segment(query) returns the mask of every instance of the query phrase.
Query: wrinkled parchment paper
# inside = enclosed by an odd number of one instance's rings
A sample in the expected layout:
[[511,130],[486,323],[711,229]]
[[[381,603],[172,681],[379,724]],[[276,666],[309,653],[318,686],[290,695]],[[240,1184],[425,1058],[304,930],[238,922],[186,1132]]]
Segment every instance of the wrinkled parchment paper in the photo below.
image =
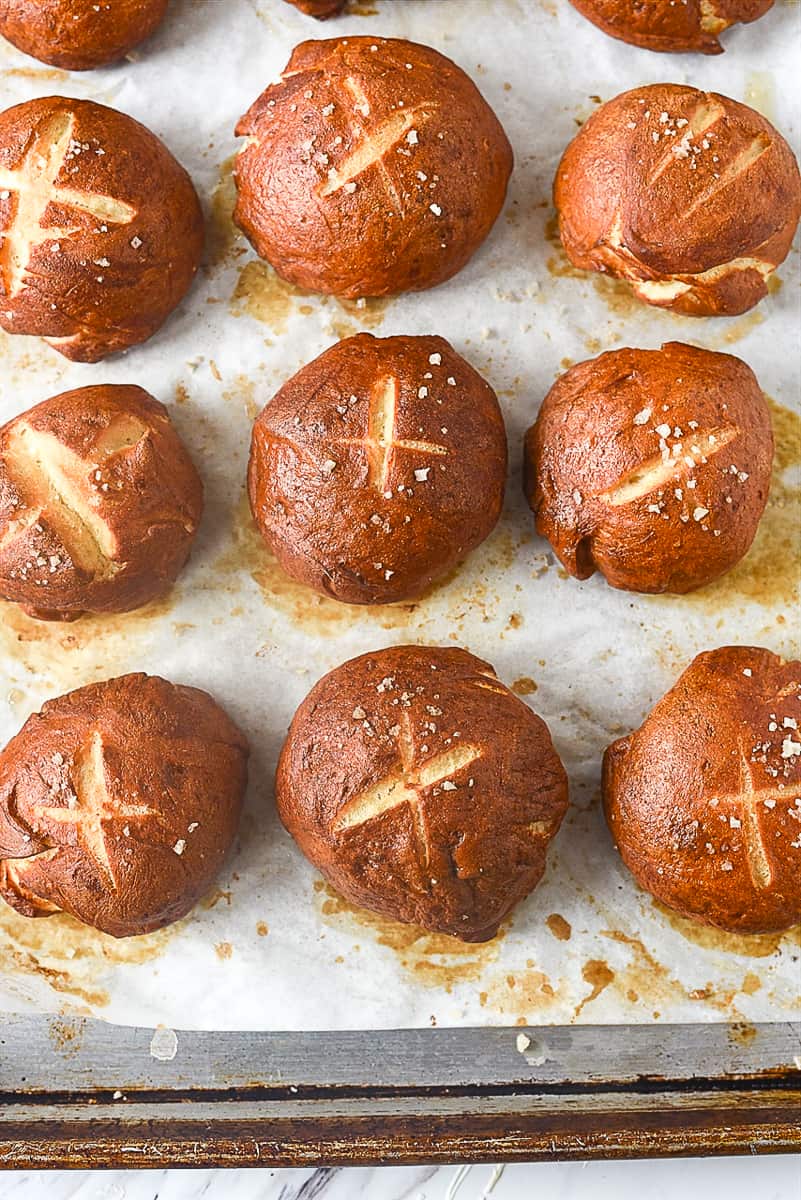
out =
[[[656,55],[606,39],[562,0],[372,0],[322,27],[277,0],[176,0],[162,33],[124,67],[74,76],[42,68],[4,44],[0,48],[2,105],[56,92],[110,103],[151,126],[190,170],[207,207],[209,260],[189,299],[157,338],[131,354],[94,366],[70,365],[38,341],[1,336],[0,420],[64,388],[105,381],[139,383],[167,403],[207,482],[207,512],[192,561],[171,597],[136,615],[57,626],[39,625],[0,603],[0,742],[4,742],[46,698],[82,684],[131,670],[147,670],[210,690],[253,740],[252,779],[238,850],[220,884],[187,920],[154,936],[117,943],[62,917],[30,922],[0,908],[0,1011],[81,1011],[122,1023],[208,1028],[310,1029],[438,1024],[784,1020],[801,1011],[801,944],[798,931],[781,937],[728,937],[694,927],[658,909],[621,868],[597,805],[600,759],[605,744],[636,725],[697,651],[726,642],[751,642],[796,655],[799,504],[799,373],[798,250],[780,270],[781,285],[751,314],[728,321],[683,319],[632,302],[623,286],[572,273],[554,242],[549,187],[560,152],[597,104],[630,86],[667,79],[721,91],[762,109],[797,147],[801,101],[793,52],[799,30],[798,7],[781,2],[756,25],[731,32],[722,57]],[[548,722],[571,777],[573,806],[551,851],[546,879],[497,940],[471,948],[353,911],[325,888],[280,827],[271,800],[274,763],[293,709],[321,674],[355,653],[404,640],[463,644],[486,659]],[[502,119],[515,148],[516,166],[507,207],[488,243],[458,277],[434,291],[361,306],[298,293],[276,279],[232,229],[230,166],[235,121],[305,37],[374,33],[428,41],[469,71]],[[416,605],[362,611],[324,602],[282,577],[255,539],[242,495],[251,419],[287,376],[334,341],[363,327],[385,333],[441,333],[485,375],[499,392],[507,420],[513,468],[505,517],[495,534],[446,585]],[[520,440],[556,374],[572,362],[619,345],[655,347],[672,338],[735,352],[751,364],[775,405],[778,474],[761,533],[747,561],[720,583],[685,599],[653,599],[615,592],[597,578],[583,584],[567,579],[534,531],[520,491]]]

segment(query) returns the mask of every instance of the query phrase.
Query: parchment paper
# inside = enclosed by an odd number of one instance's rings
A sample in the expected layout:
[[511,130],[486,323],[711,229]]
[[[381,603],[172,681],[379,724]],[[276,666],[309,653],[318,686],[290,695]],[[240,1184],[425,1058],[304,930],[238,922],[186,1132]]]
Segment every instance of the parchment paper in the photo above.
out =
[[[141,669],[206,688],[224,704],[253,740],[252,780],[237,854],[212,895],[184,923],[151,937],[116,943],[65,918],[31,921],[0,908],[0,1010],[81,1011],[119,1022],[205,1028],[341,1028],[483,1023],[784,1020],[801,1012],[800,936],[731,938],[698,929],[659,910],[622,869],[597,806],[600,758],[604,745],[635,726],[698,650],[727,642],[751,642],[797,656],[798,447],[799,353],[797,249],[780,271],[781,284],[755,312],[734,320],[692,321],[636,304],[623,287],[572,273],[553,243],[550,184],[561,151],[598,102],[632,86],[667,79],[718,90],[759,107],[797,145],[801,107],[794,53],[799,9],[781,2],[758,24],[729,34],[722,57],[656,55],[606,39],[562,0],[372,0],[355,13],[320,27],[277,0],[176,0],[162,33],[124,67],[72,77],[42,68],[4,44],[0,49],[2,105],[55,92],[109,102],[153,128],[191,172],[209,210],[210,260],[188,301],[160,334],[131,354],[94,366],[70,365],[38,341],[1,336],[0,421],[63,388],[104,381],[140,383],[167,403],[206,480],[208,509],[192,561],[170,598],[137,615],[61,626],[41,625],[0,604],[0,743],[49,697],[90,681]],[[279,825],[273,809],[271,773],[295,705],[321,674],[357,652],[406,640],[463,644],[487,659],[548,722],[571,777],[573,807],[551,851],[546,878],[495,942],[471,948],[352,911],[325,888]],[[232,230],[230,169],[235,121],[305,38],[372,32],[428,41],[471,73],[505,125],[515,149],[516,166],[507,207],[487,245],[457,278],[433,291],[360,307],[295,292],[278,281]],[[258,545],[242,498],[251,419],[286,377],[332,342],[363,327],[386,333],[442,333],[494,384],[504,406],[514,464],[502,526],[449,582],[417,605],[363,611],[323,602],[283,578]],[[655,347],[672,338],[736,352],[749,362],[774,402],[779,466],[770,509],[750,558],[721,583],[686,599],[650,599],[614,591],[597,578],[583,584],[567,579],[534,531],[520,491],[520,440],[556,374],[569,364],[620,344]]]

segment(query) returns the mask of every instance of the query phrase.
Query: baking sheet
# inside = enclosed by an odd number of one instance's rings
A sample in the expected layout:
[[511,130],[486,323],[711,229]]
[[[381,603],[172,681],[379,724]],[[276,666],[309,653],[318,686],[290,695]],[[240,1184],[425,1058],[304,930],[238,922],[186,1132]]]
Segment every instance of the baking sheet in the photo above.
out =
[[[555,244],[549,188],[561,150],[597,104],[626,88],[667,78],[725,92],[764,111],[797,149],[801,108],[794,52],[799,8],[783,2],[753,27],[732,31],[722,57],[652,55],[607,39],[565,4],[531,0],[373,0],[321,27],[277,0],[174,0],[170,21],[132,65],[80,76],[42,68],[7,46],[0,46],[1,105],[55,92],[110,103],[151,126],[190,170],[208,210],[209,261],[187,303],[150,344],[100,365],[71,365],[38,341],[0,335],[0,421],[61,389],[105,381],[139,383],[167,403],[207,483],[207,510],[193,558],[171,597],[135,615],[52,626],[35,623],[0,601],[0,744],[52,694],[130,670],[146,670],[210,690],[253,741],[251,785],[237,853],[212,893],[185,922],[149,937],[116,942],[63,917],[30,921],[0,907],[0,1010],[90,1013],[116,1022],[214,1029],[303,1029],[519,1023],[786,1020],[801,1012],[801,930],[780,936],[730,937],[696,927],[657,908],[622,869],[598,809],[600,758],[604,745],[636,725],[697,651],[726,642],[752,643],[798,656],[799,506],[799,250],[794,249],[767,301],[741,319],[692,321],[634,303],[623,286],[572,272]],[[320,675],[355,653],[401,641],[462,644],[486,659],[547,720],[572,780],[572,808],[550,853],[546,879],[491,944],[468,946],[354,911],[327,889],[281,829],[273,808],[272,775],[282,737],[296,705]],[[488,243],[459,276],[434,292],[347,306],[289,288],[260,263],[231,226],[233,124],[303,38],[368,33],[428,41],[469,71],[502,119],[515,149],[516,168],[506,209]],[[384,334],[440,332],[493,383],[505,411],[513,466],[505,515],[497,531],[455,576],[419,604],[353,610],[319,598],[282,577],[252,532],[243,487],[251,420],[284,379],[338,338],[365,328]],[[750,557],[723,581],[688,598],[656,599],[615,592],[597,578],[581,584],[567,578],[534,530],[519,487],[521,439],[554,377],[569,364],[618,345],[655,347],[672,338],[735,352],[751,364],[773,402],[779,454],[771,504]]]

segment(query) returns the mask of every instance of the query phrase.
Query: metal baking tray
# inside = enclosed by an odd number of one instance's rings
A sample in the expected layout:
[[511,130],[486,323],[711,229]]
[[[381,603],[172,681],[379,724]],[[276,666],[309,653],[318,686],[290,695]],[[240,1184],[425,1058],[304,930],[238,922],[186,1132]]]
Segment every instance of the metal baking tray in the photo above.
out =
[[0,1033],[0,1166],[26,1169],[51,1167],[284,1166],[397,1164],[772,1153],[801,1150],[801,1025],[598,1026],[317,1033],[180,1033],[161,1050],[158,1031],[116,1027],[90,1020],[22,1017],[7,1020]]
[[[780,1152],[801,1149],[801,1023],[560,1025],[316,1032],[178,1032],[121,1026],[75,1016],[0,1016],[0,1166],[20,1168],[290,1165],[449,1162]],[[529,129],[526,64],[513,62],[528,21],[537,23],[537,153],[521,157],[507,223],[520,225],[522,205],[530,206],[528,261],[530,279],[519,279],[499,237],[473,272],[433,295],[442,334],[471,344],[466,352],[479,368],[495,354],[492,376],[514,391],[519,364],[500,344],[495,325],[514,325],[538,367],[530,379],[539,395],[562,354],[581,357],[621,343],[652,344],[669,326],[669,317],[636,306],[557,265],[548,276],[547,194],[556,154],[599,98],[656,77],[696,78],[737,95],[759,88],[774,95],[760,64],[774,61],[788,30],[766,17],[764,33],[745,32],[722,61],[672,60],[627,50],[625,76],[616,69],[624,50],[596,31],[592,36],[593,79],[577,80],[558,58],[564,12],[512,0],[373,0],[353,8],[383,22],[379,30],[429,41],[473,69],[489,55],[489,29],[509,67],[482,75],[480,84],[496,106],[506,104],[519,129]],[[141,384],[176,395],[184,426],[203,451],[204,420],[217,405],[212,492],[238,512],[223,486],[241,458],[255,387],[265,390],[339,335],[379,323],[382,307],[341,312],[304,296],[271,292],[257,265],[230,259],[233,231],[212,215],[221,262],[212,265],[171,327],[169,354],[163,337],[101,372],[113,380],[137,370]],[[275,0],[175,0],[178,19],[135,71],[65,79],[25,62],[9,69],[10,86],[31,94],[91,95],[135,114],[156,129],[190,168],[204,196],[229,210],[231,133],[234,118],[263,82],[264,62],[250,79],[254,54],[225,43],[225,13],[250,17],[271,10],[263,48],[279,67],[286,56],[276,30],[294,39],[373,30],[374,22],[350,17],[321,29]],[[776,356],[774,339],[757,311],[730,325],[670,325],[673,336],[739,352],[781,393],[792,383],[791,354]],[[2,374],[17,407],[89,379],[29,346],[13,345]],[[660,656],[666,672],[677,674],[663,613],[654,606],[645,616],[663,642],[648,643],[636,612],[616,599],[620,634],[644,655],[631,669]],[[180,60],[191,71],[194,96],[206,70],[214,73],[216,102],[195,118],[191,103],[171,104],[182,88],[167,72]],[[271,370],[239,376],[246,321],[257,307],[278,310],[269,329],[247,326],[248,338],[266,348]],[[230,106],[217,77],[220,44],[233,54],[239,94]],[[484,619],[508,672],[511,652],[491,621],[507,619],[489,589]],[[239,323],[228,346],[218,343],[220,298],[232,296]],[[401,311],[405,332],[429,326],[422,296]],[[723,71],[750,70],[760,63],[750,85],[727,83]],[[219,529],[209,530],[203,550],[208,560],[223,539]],[[611,600],[598,594],[594,618],[603,626]],[[97,655],[109,675],[109,642],[100,637]],[[200,553],[192,581],[206,586]],[[519,413],[509,431],[518,440],[524,424]],[[568,320],[579,308],[587,315],[584,327]],[[132,641],[143,626],[135,616],[128,624]],[[200,347],[209,364],[188,363]],[[507,252],[519,257],[519,243],[507,238]],[[471,23],[452,16],[470,5]],[[72,671],[85,660],[70,650]],[[258,303],[245,285],[262,287]],[[600,691],[609,691],[599,665]],[[486,648],[464,635],[479,654]]]

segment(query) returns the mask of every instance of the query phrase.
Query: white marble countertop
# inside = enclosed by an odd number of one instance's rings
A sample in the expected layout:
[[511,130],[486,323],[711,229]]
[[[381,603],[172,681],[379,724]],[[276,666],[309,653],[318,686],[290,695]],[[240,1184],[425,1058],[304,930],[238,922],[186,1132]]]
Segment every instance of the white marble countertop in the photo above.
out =
[[293,1170],[186,1170],[82,1172],[0,1172],[0,1200],[194,1200],[201,1197],[222,1197],[227,1200],[506,1200],[585,1200],[691,1200],[710,1191],[732,1200],[801,1200],[801,1155],[783,1157],[651,1160],[630,1162],[558,1163],[500,1166]]

